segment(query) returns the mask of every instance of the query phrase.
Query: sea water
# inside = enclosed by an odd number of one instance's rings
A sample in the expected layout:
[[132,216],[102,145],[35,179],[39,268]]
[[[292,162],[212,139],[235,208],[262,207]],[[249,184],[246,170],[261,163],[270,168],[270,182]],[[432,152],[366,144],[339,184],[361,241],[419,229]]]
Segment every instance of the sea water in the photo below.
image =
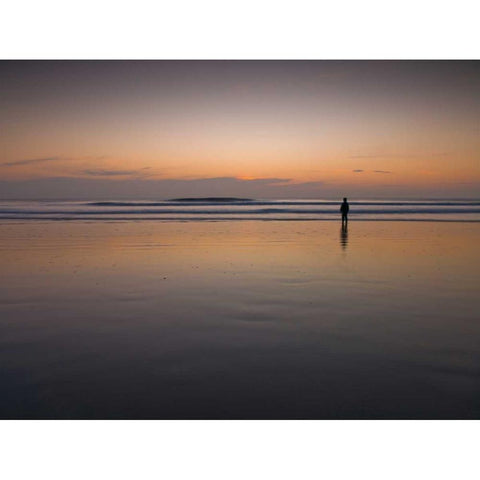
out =
[[[340,202],[329,200],[275,200],[220,198],[188,199],[130,201],[126,200],[78,201],[50,201],[46,200],[26,201],[0,201],[0,219],[95,220],[126,220],[130,219],[143,220],[216,220],[334,220],[338,219]],[[350,201],[350,217],[355,220],[436,221],[480,221],[480,199],[448,200],[354,200]]]

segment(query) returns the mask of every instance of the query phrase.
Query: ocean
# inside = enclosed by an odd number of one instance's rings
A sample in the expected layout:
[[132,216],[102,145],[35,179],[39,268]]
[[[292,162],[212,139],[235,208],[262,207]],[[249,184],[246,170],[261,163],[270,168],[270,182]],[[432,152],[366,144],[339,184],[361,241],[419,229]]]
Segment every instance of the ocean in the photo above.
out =
[[[104,221],[121,220],[210,221],[255,220],[298,220],[309,221],[338,220],[340,202],[329,200],[291,200],[283,199],[275,200],[224,198],[213,198],[193,199],[186,198],[182,199],[151,201],[131,201],[121,200],[99,201],[51,201],[47,200],[25,201],[0,201],[0,219],[21,220],[99,220]],[[353,220],[410,221],[443,221],[480,222],[480,199],[446,200],[351,200],[349,217]]]
[[348,228],[342,227],[338,202],[326,200],[294,200],[183,199],[174,201],[36,201],[0,202],[0,419],[480,419],[480,309],[479,284],[480,201],[476,200],[351,201]]

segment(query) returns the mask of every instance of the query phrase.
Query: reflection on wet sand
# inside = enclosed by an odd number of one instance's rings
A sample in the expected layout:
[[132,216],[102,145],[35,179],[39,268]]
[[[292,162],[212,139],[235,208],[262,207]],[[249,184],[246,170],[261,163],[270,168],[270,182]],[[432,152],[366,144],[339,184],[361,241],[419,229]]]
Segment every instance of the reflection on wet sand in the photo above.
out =
[[[479,224],[387,222],[356,222],[353,238],[342,228],[339,249],[338,224],[334,222],[143,222],[89,223],[37,222],[0,224],[0,387],[9,394],[0,396],[0,418],[479,418],[480,408],[476,371],[480,354],[479,296],[480,270],[478,260]],[[348,243],[348,263],[343,260]]]
[[348,245],[348,224],[347,222],[343,223],[342,221],[342,224],[340,236],[340,243],[343,249],[344,251]]

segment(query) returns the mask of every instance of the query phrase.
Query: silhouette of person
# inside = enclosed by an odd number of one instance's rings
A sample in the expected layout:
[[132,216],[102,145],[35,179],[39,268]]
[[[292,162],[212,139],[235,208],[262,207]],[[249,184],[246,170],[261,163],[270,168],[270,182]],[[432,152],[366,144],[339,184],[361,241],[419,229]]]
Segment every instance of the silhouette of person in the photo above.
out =
[[343,203],[341,204],[340,211],[342,215],[342,225],[346,225],[348,223],[348,219],[349,205],[347,201],[347,198],[343,198]]

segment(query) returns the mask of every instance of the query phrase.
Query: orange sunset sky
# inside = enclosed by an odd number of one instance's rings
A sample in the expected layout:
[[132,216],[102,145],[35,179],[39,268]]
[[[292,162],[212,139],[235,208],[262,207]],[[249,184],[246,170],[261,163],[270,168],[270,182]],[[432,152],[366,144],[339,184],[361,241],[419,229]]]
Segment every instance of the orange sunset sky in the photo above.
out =
[[4,61],[0,63],[0,198],[164,198],[187,195],[232,195],[271,198],[335,198],[343,196],[369,198],[423,197],[444,198],[478,197],[480,179],[480,61],[65,61]]

